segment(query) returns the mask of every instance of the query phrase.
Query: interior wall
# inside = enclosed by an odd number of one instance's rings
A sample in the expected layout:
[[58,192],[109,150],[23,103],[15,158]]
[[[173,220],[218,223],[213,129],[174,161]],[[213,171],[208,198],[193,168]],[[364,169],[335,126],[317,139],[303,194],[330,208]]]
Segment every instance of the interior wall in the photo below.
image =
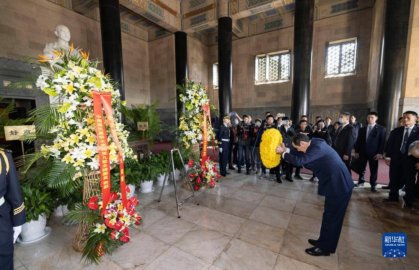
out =
[[[368,101],[368,75],[372,17],[372,8],[366,9],[319,20],[314,22],[311,91],[311,115],[319,114],[336,116],[342,109],[362,115],[367,111],[370,105]],[[289,114],[290,110],[292,93],[292,81],[279,83],[255,85],[254,81],[255,73],[255,57],[259,54],[285,50],[293,51],[293,27],[290,27],[233,41],[233,53],[232,57],[233,75],[232,102],[233,109],[241,113],[250,113],[257,117],[262,117],[265,111],[282,112]],[[357,73],[351,76],[336,78],[325,78],[325,69],[326,47],[327,42],[349,38],[358,37]],[[216,45],[209,48],[209,59],[213,60],[207,65],[212,66],[212,62],[216,62],[218,49]],[[209,75],[210,86],[212,86],[212,71]],[[218,90],[212,90],[218,94]]]
[[[35,58],[42,53],[46,43],[55,42],[56,38],[54,34],[55,27],[60,24],[66,25],[70,29],[71,35],[71,41],[75,46],[83,49],[89,52],[91,59],[102,59],[100,26],[99,22],[95,21],[77,13],[45,0],[2,0],[0,3],[0,37],[0,57],[11,59],[26,61],[27,58]],[[147,42],[122,33],[123,60],[124,62],[124,79],[127,104],[144,104],[150,102],[150,98],[149,71]]]

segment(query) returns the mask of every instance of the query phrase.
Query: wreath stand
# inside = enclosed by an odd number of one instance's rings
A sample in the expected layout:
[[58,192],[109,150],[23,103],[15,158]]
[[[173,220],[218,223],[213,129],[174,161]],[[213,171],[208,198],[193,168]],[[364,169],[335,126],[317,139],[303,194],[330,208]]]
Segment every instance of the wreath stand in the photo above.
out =
[[[180,213],[180,207],[189,199],[193,198],[194,202],[197,206],[200,203],[196,200],[195,193],[193,187],[191,183],[187,177],[186,178],[187,174],[184,163],[183,158],[178,148],[173,148],[170,152],[171,157],[171,161],[168,165],[168,170],[169,172],[171,166],[172,173],[166,174],[160,194],[158,202],[161,202],[161,200],[163,192],[165,185],[168,180],[169,177],[172,177],[173,182],[176,201],[177,212],[178,218],[181,218]],[[174,156],[175,153],[177,153],[181,161],[182,165],[182,172],[181,172],[183,181],[186,181],[186,185],[189,186],[192,192],[189,196],[182,200],[179,200],[177,193],[177,186],[176,181],[174,177],[175,173]]]
[[[100,186],[100,171],[91,172],[84,176],[83,197],[83,203],[86,204],[89,199],[94,196],[99,196],[101,191]],[[78,226],[75,238],[73,242],[72,246],[75,251],[79,252],[83,251],[87,241],[89,234],[88,236],[89,229],[88,225],[86,221],[81,221]]]

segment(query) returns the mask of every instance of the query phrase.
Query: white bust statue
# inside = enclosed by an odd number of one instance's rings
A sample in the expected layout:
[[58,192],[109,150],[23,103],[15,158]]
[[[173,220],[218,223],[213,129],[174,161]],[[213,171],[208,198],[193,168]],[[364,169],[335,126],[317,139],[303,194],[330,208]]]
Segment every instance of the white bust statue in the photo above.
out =
[[63,25],[58,25],[55,30],[54,33],[57,37],[59,39],[55,42],[49,43],[47,43],[43,51],[44,55],[53,57],[53,51],[56,50],[61,49],[68,50],[69,48],[69,42],[71,38],[70,31],[67,26]]

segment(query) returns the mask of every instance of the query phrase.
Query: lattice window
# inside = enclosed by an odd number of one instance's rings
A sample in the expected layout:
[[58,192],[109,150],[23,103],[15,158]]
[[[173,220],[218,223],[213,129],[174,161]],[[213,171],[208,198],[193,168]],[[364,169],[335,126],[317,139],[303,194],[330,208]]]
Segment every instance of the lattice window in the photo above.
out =
[[355,74],[356,70],[357,43],[356,38],[346,40],[333,42],[328,43],[327,47],[326,66],[326,77],[343,76],[351,75]]
[[255,81],[256,84],[269,83],[289,81],[291,72],[290,71],[290,54],[288,50],[284,52],[272,53],[262,55],[258,55],[256,58]]
[[216,89],[218,88],[218,63],[215,63],[214,62],[212,71],[213,75],[213,88]]

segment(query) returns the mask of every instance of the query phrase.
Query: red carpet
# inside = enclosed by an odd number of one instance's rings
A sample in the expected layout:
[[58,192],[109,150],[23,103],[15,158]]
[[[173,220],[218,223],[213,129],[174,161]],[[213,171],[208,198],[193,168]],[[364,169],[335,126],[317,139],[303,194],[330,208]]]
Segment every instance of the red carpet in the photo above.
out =
[[[389,182],[389,167],[385,164],[384,160],[380,160],[379,163],[379,167],[378,171],[377,182],[378,184],[387,185]],[[158,153],[162,151],[169,151],[172,147],[172,143],[170,142],[156,142],[153,146],[152,144],[151,151],[154,153]],[[214,161],[218,161],[218,151],[214,151],[210,148],[208,152],[210,156]],[[365,176],[365,179],[368,183],[370,175],[368,165],[367,168]],[[359,177],[356,173],[352,172],[352,178],[357,181]],[[311,174],[311,171],[304,169],[301,171],[304,173]]]

